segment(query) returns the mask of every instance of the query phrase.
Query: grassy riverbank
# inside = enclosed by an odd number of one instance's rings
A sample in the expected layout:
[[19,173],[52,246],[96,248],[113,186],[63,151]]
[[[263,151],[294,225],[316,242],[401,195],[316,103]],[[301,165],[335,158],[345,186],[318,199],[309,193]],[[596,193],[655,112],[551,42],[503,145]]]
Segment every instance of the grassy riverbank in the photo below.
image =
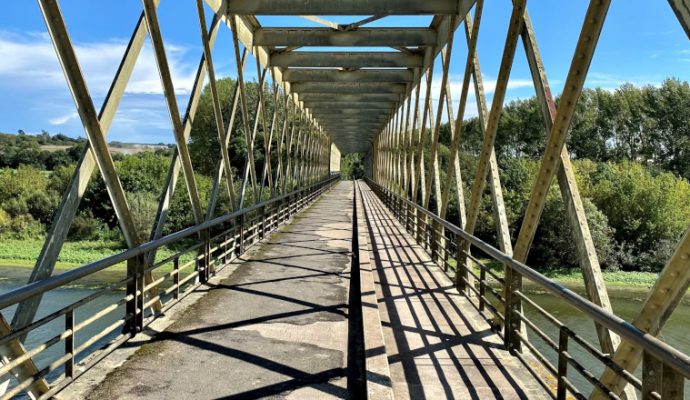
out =
[[[0,281],[24,281],[33,267],[44,243],[39,240],[6,240],[0,242]],[[125,250],[121,242],[114,241],[81,241],[65,243],[56,264],[56,273],[63,272],[118,253]],[[646,272],[604,271],[603,275],[611,297],[644,298],[658,277],[658,273]],[[584,287],[582,274],[578,268],[569,270],[549,270],[541,272],[546,276],[579,292],[584,292]],[[126,263],[121,263],[107,269],[101,277],[107,280],[110,275],[119,279],[126,268]],[[502,265],[484,260],[499,277],[504,273]],[[172,250],[165,248],[158,252],[156,259],[160,260],[174,254]],[[525,286],[531,290],[539,290],[538,286],[525,280]],[[183,262],[189,261],[194,256],[191,252],[182,257]],[[170,270],[168,266],[164,266],[159,272]],[[690,291],[687,297],[690,300]]]
[[[114,241],[81,241],[77,242],[66,242],[58,258],[56,269],[69,269],[109,256],[113,255],[125,250],[121,243]],[[24,267],[28,268],[32,268],[41,250],[43,244],[43,240],[4,240],[0,242],[0,264],[7,265],[12,265],[20,268]]]
[[[604,281],[610,297],[634,300],[644,300],[659,276],[657,272],[625,271],[603,271]],[[572,269],[553,269],[540,272],[547,277],[557,282],[578,293],[585,295],[585,285],[583,281],[582,272],[579,268]],[[523,282],[524,288],[532,292],[542,292],[542,287],[526,279]],[[491,270],[499,276],[503,277],[503,265],[493,262],[489,263],[488,260],[482,260],[486,263],[491,266]],[[690,303],[690,289],[686,293],[682,303]],[[479,274],[478,268],[474,273]]]
[[[654,272],[628,271],[603,271],[603,277],[605,282],[610,296],[613,297],[640,300],[644,299],[649,291],[657,280],[659,274]],[[585,290],[582,273],[580,269],[574,269],[564,270],[553,269],[540,272],[549,278],[579,293],[584,294]],[[489,265],[491,270],[498,276],[503,277],[503,265],[499,263],[485,259],[480,261],[485,265]],[[529,290],[535,292],[541,292],[540,286],[526,279],[523,282],[524,287]],[[682,302],[690,303],[690,288]],[[479,270],[475,265],[474,273],[479,276]],[[454,268],[455,264],[455,260],[451,259],[450,263]]]
[[[19,276],[27,275],[34,266],[44,242],[40,240],[5,240],[0,242],[0,267],[4,272],[0,277],[0,281],[13,279]],[[122,243],[115,241],[80,241],[78,242],[66,242],[63,247],[58,258],[55,268],[57,273],[78,267],[121,252],[126,250]],[[156,259],[161,260],[176,253],[172,249],[162,248],[157,253]],[[108,271],[121,272],[126,269],[126,263],[123,262],[108,268]],[[193,253],[189,252],[181,257],[182,263],[193,259]],[[17,271],[8,272],[13,269]],[[166,265],[161,268],[166,269]]]

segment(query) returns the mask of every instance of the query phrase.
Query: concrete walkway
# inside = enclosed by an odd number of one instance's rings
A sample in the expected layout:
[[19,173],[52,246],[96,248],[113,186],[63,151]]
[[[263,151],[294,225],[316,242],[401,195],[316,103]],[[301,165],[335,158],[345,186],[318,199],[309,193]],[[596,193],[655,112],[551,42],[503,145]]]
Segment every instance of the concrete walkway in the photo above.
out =
[[376,266],[376,292],[395,399],[506,399],[525,398],[534,399],[547,398],[536,381],[526,372],[518,360],[502,349],[501,340],[490,328],[488,324],[466,298],[458,294],[449,278],[405,230],[365,183],[360,186],[370,238],[371,260]]
[[348,335],[347,311],[352,231],[353,182],[341,182],[288,224],[272,235],[259,247],[243,256],[244,261],[229,278],[209,288],[209,293],[191,307],[170,328],[156,336],[153,343],[145,345],[89,394],[90,399],[251,399],[269,397],[293,399],[347,398],[346,372]]
[[[361,375],[353,376],[365,365],[371,399],[436,399],[543,398],[541,390],[516,360],[503,350],[500,341],[475,309],[455,291],[449,279],[416,244],[364,183],[358,182],[357,258],[361,267],[353,283],[360,291],[349,293],[352,256],[354,183],[343,181],[258,246],[227,267],[231,275],[200,287],[207,294],[180,314],[175,322],[140,348],[84,397],[91,399],[239,399],[280,398],[299,400],[366,397],[356,383]],[[364,306],[364,328],[357,325],[362,319],[360,311],[347,309],[350,303]]]

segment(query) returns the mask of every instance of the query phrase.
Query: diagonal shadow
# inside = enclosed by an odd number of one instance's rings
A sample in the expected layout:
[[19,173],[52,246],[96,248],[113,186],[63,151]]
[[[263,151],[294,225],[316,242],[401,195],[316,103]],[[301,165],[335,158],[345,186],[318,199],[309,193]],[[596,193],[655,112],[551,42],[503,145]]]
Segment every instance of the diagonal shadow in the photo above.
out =
[[279,394],[289,390],[293,390],[301,387],[310,386],[327,394],[346,399],[348,394],[346,389],[335,385],[329,382],[330,379],[346,376],[343,368],[330,369],[316,374],[312,374],[239,349],[231,348],[201,339],[190,337],[190,333],[185,333],[164,331],[152,339],[152,341],[174,341],[198,348],[206,351],[210,351],[246,362],[277,373],[291,377],[292,379],[275,384],[232,395],[220,397],[226,399],[256,399]]
[[[387,269],[403,288],[403,295],[390,296],[390,286],[394,285],[383,270],[379,272],[381,288],[384,293],[384,301],[395,309],[397,300],[402,301],[412,310],[412,300],[422,307],[435,333],[430,335],[427,329],[421,329],[418,316],[413,314],[416,327],[402,326],[393,326],[396,343],[401,335],[395,335],[395,330],[406,331],[418,331],[424,344],[421,348],[405,352],[402,347],[400,353],[390,358],[391,362],[401,362],[406,370],[409,365],[405,360],[424,355],[429,356],[442,382],[447,397],[452,397],[448,384],[436,359],[436,352],[446,350],[450,359],[461,374],[462,378],[470,392],[472,398],[479,398],[457,357],[453,354],[453,347],[462,346],[476,367],[478,371],[497,397],[502,396],[482,364],[482,360],[477,356],[469,345],[480,345],[484,348],[502,348],[502,346],[481,339],[494,334],[490,330],[476,331],[467,319],[458,305],[444,288],[449,286],[439,282],[432,269],[438,269],[432,261],[420,259],[420,248],[412,239],[383,206],[370,190],[363,191],[361,196],[366,197],[366,208],[371,218],[375,218],[375,223],[369,222],[371,237],[379,236],[384,243],[376,249],[384,254],[374,253],[377,259],[377,266],[385,263],[393,265]],[[426,297],[433,302],[445,322],[453,331],[453,337],[431,346],[425,336],[437,336],[440,331],[439,321],[432,313],[428,303],[422,299],[422,294],[431,294]],[[494,352],[487,349],[486,353],[514,389],[518,397],[526,398],[524,391],[501,364]],[[449,313],[456,317],[460,317],[463,323],[470,331],[469,335],[460,333]],[[412,289],[414,293],[408,294],[404,289]],[[370,228],[376,226],[376,231]],[[391,325],[395,325],[392,318]]]
[[[430,268],[430,263],[422,260],[420,254],[426,254],[422,248],[412,241],[397,222],[392,222],[384,227],[389,237],[397,239],[399,247],[416,249],[407,253],[408,258],[412,261],[412,256],[420,262],[410,264],[412,268],[402,268],[412,282],[412,273],[416,274],[423,286],[429,288],[426,277],[437,285],[441,285]],[[446,293],[440,298],[434,294],[432,298],[447,323],[458,337],[469,338],[478,334],[457,304]],[[480,359],[469,346],[469,342],[465,340],[461,345],[472,360],[485,381],[496,395],[501,396],[500,392],[489,375]],[[463,335],[457,330],[447,309],[441,305],[442,300],[445,306],[449,306],[463,321],[463,325],[470,330],[470,335]],[[428,304],[422,303],[435,329],[439,329],[437,320],[431,315]],[[452,352],[452,348],[448,346],[447,351],[453,362],[459,370],[463,371],[457,359]],[[503,368],[500,363],[491,352],[485,352],[499,368]],[[520,393],[521,389],[508,373],[504,373],[507,380],[512,381],[512,387],[517,387]],[[378,212],[388,212],[381,203],[377,201],[376,208]]]

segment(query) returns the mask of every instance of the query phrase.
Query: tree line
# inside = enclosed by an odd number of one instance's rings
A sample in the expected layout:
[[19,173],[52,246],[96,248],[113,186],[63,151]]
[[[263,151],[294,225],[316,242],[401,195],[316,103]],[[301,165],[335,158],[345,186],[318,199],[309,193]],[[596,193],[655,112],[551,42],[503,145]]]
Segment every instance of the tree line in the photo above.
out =
[[[17,135],[0,133],[0,239],[43,239],[78,161],[85,149],[86,139],[73,139],[61,134],[52,135],[45,131],[38,135],[30,135],[20,131]],[[116,168],[140,235],[148,237],[167,176],[174,148],[172,146],[134,154],[112,153]],[[189,143],[189,147],[202,204],[207,204],[212,190],[212,179],[218,169],[221,157],[210,91],[208,85],[202,94],[197,112],[194,118]],[[96,169],[92,176],[70,230],[68,240],[124,241],[104,183]],[[264,139],[269,133],[274,108],[278,110],[271,153],[274,177],[278,158],[276,142],[286,116],[284,110],[284,97],[279,93],[278,108],[275,103],[272,89],[267,87],[264,91],[266,123],[260,113],[254,146],[254,153],[259,184],[264,168]],[[235,192],[239,194],[243,172],[246,166],[248,149],[241,112],[238,108],[234,121],[229,149]],[[183,179],[178,181],[165,226],[165,233],[171,233],[192,225],[194,221]],[[230,106],[236,83],[232,78],[217,81],[226,127],[230,120]],[[257,82],[247,82],[247,96],[250,118],[248,125],[251,133],[254,126],[256,108],[259,102],[259,86]],[[216,215],[229,210],[229,199],[226,189],[221,189],[216,209]],[[109,148],[123,148],[129,145],[119,142],[110,142]],[[248,188],[245,203],[252,204],[254,195]],[[262,196],[266,198],[271,194],[265,189]]]
[[[595,245],[603,268],[612,269],[658,271],[670,256],[680,237],[690,224],[690,83],[668,78],[659,86],[637,86],[625,84],[615,90],[585,89],[577,105],[567,144],[573,163]],[[546,142],[546,133],[541,110],[536,98],[508,102],[502,111],[495,145],[513,243],[516,239]],[[542,269],[564,269],[576,267],[578,260],[569,223],[557,184],[553,182],[528,262]],[[478,117],[463,121],[459,153],[465,196],[467,202],[475,173],[482,137]],[[495,227],[491,202],[487,192],[483,199],[477,235],[495,243]],[[440,127],[439,152],[442,179],[450,168],[448,164],[451,140],[450,127],[447,123]],[[448,219],[459,224],[457,200],[453,192]]]
[[[591,230],[603,267],[611,269],[659,271],[690,220],[690,84],[671,79],[658,86],[639,87],[624,85],[616,90],[586,89],[579,101],[568,144]],[[44,132],[38,136],[0,134],[0,239],[43,239],[64,191],[84,148],[86,141]],[[515,241],[546,140],[541,113],[535,99],[513,101],[505,105],[500,121],[496,148],[511,234]],[[173,149],[161,149],[132,155],[113,154],[117,171],[142,235],[146,236],[153,220],[168,171]],[[539,268],[573,268],[578,264],[572,237],[558,188],[553,185],[528,262]],[[193,122],[189,147],[202,201],[207,202],[211,192],[212,180],[221,158],[210,93],[206,87]],[[96,170],[89,184],[70,232],[70,240],[123,240],[104,184]],[[275,104],[272,90],[265,90],[266,122],[259,116],[254,147],[257,174],[261,177],[264,166],[264,138],[269,134],[273,110],[278,109],[271,154],[274,174],[278,157],[276,142],[286,117],[291,117],[292,109],[285,113],[282,93]],[[475,172],[481,141],[478,119],[464,120],[459,154],[466,202]],[[247,161],[247,146],[241,112],[238,108],[232,129],[229,153],[237,193]],[[190,226],[193,221],[184,184],[179,181],[165,228],[168,233]],[[483,199],[477,234],[484,239],[496,242],[491,200],[487,193]],[[224,121],[228,125],[236,81],[224,78],[218,82]],[[450,125],[444,124],[440,129],[439,159],[442,180],[449,169]],[[362,177],[364,155],[342,155],[342,171],[345,177]],[[249,130],[254,128],[259,86],[256,82],[248,82]],[[457,200],[452,189],[448,220],[459,224]],[[216,214],[230,208],[227,193],[221,189]],[[45,145],[71,146],[59,151],[44,151]],[[430,135],[426,136],[426,155],[429,166]],[[248,190],[248,202],[252,201],[252,191]]]

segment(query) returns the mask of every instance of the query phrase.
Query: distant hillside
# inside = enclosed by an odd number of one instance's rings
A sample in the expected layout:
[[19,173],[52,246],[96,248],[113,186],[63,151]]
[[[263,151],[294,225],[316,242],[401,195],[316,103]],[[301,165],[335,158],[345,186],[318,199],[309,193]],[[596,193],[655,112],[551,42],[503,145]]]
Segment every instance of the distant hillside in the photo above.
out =
[[[147,144],[127,143],[115,142],[109,142],[108,146],[111,152],[117,154],[125,154],[129,155],[149,151],[153,151],[161,149],[164,150],[172,147],[171,145],[159,144]],[[69,150],[72,146],[68,145],[63,145],[47,144],[39,146],[40,150],[49,151],[47,152],[65,151]]]
[[61,133],[50,135],[46,130],[39,134],[33,135],[25,133],[23,130],[19,130],[18,134],[2,133],[0,131],[0,144],[5,145],[17,145],[17,146],[34,144],[41,145],[70,146],[80,143],[85,143],[87,139],[81,138],[72,138]]
[[[53,170],[57,167],[75,162],[79,159],[87,142],[85,138],[72,138],[60,133],[52,135],[45,131],[35,135],[27,134],[20,130],[18,134],[0,133],[0,167],[16,168],[20,165],[31,165],[41,169]],[[129,155],[149,151],[166,151],[174,146],[163,143],[151,144],[124,143],[117,141],[109,142],[109,148],[114,155]]]

